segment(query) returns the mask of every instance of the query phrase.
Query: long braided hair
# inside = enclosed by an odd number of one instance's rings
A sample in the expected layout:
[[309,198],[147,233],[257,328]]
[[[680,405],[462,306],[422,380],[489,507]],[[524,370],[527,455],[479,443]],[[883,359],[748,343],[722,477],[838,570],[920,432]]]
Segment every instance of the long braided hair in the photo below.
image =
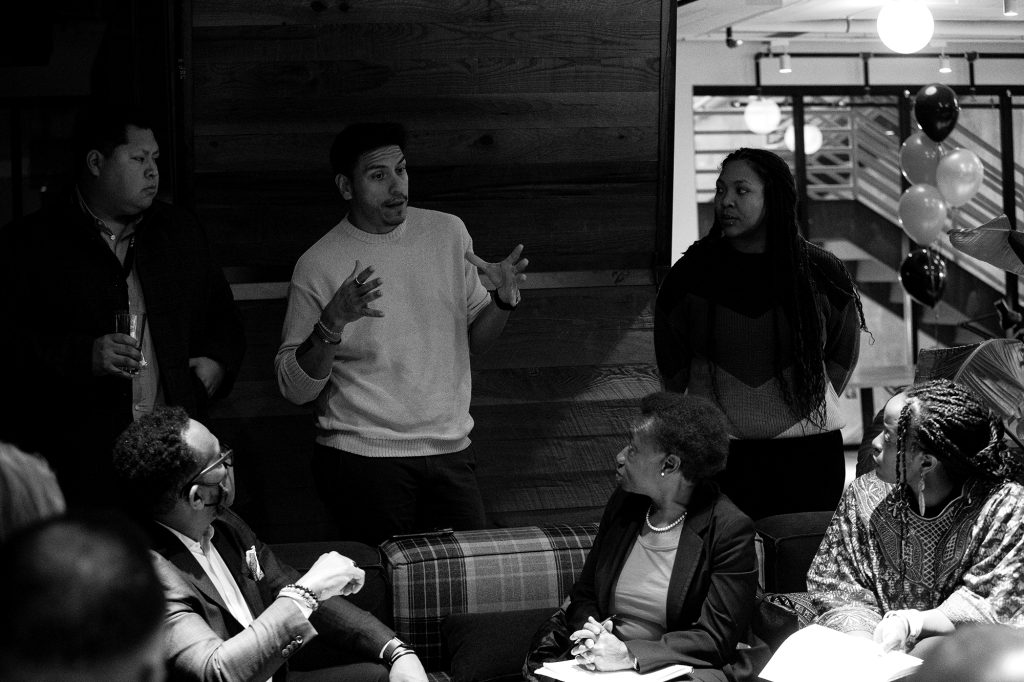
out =
[[1024,463],[1018,451],[1009,449],[1003,440],[1004,428],[1001,419],[996,416],[968,390],[946,379],[938,379],[913,386],[904,393],[907,399],[901,410],[896,429],[896,469],[897,493],[891,497],[894,514],[899,520],[900,601],[906,609],[904,547],[909,509],[906,468],[908,449],[912,445],[938,459],[955,482],[962,482],[974,478],[991,481],[1023,481],[1024,477]]
[[[856,303],[861,329],[867,330],[859,292],[849,273],[833,255],[808,242],[800,234],[797,216],[797,197],[795,181],[787,163],[772,151],[753,148],[739,148],[727,156],[722,163],[721,168],[734,161],[746,161],[764,183],[764,223],[766,227],[766,252],[771,264],[771,281],[765,284],[772,288],[790,323],[790,340],[793,351],[793,378],[792,387],[783,374],[785,360],[777,350],[773,353],[774,375],[780,386],[784,400],[798,417],[808,416],[813,423],[823,424],[825,419],[825,398],[828,379],[825,372],[823,335],[816,296],[819,286],[830,287],[846,298],[853,297]],[[810,255],[812,251],[834,260],[840,281],[836,281],[834,274],[812,266]],[[774,347],[779,349],[783,322],[777,314],[774,319]],[[709,235],[715,238],[725,238],[716,216]],[[714,306],[709,309],[709,328],[713,328]],[[713,387],[717,398],[717,381],[712,375]]]

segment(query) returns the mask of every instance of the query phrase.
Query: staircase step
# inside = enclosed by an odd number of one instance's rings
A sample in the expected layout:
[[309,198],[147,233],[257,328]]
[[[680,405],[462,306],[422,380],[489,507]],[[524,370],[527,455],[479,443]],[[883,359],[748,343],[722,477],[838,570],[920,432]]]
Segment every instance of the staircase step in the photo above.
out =
[[870,254],[848,240],[844,239],[827,239],[823,240],[815,240],[819,245],[833,254],[843,261],[872,261],[874,260]]
[[877,260],[865,260],[849,264],[848,267],[857,282],[899,282],[898,272]]

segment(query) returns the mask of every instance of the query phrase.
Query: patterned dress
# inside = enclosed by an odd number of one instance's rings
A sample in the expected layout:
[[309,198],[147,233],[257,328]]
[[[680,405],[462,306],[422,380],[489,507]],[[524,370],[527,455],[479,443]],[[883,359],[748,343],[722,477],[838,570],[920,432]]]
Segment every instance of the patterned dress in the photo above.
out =
[[[954,625],[969,622],[997,623],[1024,626],[1024,488],[1018,484],[972,480],[965,483],[961,495],[951,501],[939,515],[925,519],[912,509],[907,511],[902,534],[900,517],[893,504],[899,492],[895,485],[884,483],[873,472],[857,478],[846,491],[808,573],[807,582],[818,623],[845,632],[872,632],[886,610],[905,608],[922,610],[939,609]],[[899,557],[901,534],[903,561]]]

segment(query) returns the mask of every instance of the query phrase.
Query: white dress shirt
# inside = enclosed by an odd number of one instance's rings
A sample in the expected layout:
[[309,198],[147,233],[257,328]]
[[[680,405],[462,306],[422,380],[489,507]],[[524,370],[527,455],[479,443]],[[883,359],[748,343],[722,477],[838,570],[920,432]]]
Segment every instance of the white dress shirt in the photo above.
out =
[[212,542],[215,530],[211,524],[198,542],[172,528],[161,523],[166,528],[173,533],[194,556],[214,585],[229,611],[244,628],[250,626],[254,619],[238,585],[235,581],[221,556]]

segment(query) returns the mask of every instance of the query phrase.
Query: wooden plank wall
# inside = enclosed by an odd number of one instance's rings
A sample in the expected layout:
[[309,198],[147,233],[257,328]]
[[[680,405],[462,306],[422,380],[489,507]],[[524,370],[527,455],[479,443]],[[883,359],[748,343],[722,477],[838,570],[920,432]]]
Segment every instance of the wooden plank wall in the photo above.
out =
[[622,444],[638,398],[657,388],[651,334],[655,232],[658,209],[659,116],[665,28],[675,3],[660,0],[192,0],[190,21],[191,111],[195,204],[234,280],[247,326],[249,354],[234,393],[214,410],[213,427],[244,455],[238,466],[243,509],[268,539],[278,541],[331,537],[307,472],[313,432],[310,411],[284,402],[277,390],[272,368],[284,310],[283,287],[297,258],[345,213],[331,176],[327,152],[335,133],[352,120],[397,120],[408,126],[411,204],[458,214],[467,224],[479,255],[497,260],[521,241],[531,262],[530,287],[498,345],[474,360],[473,435],[480,461],[478,471],[490,519],[496,525],[596,519],[612,487],[612,458]]

